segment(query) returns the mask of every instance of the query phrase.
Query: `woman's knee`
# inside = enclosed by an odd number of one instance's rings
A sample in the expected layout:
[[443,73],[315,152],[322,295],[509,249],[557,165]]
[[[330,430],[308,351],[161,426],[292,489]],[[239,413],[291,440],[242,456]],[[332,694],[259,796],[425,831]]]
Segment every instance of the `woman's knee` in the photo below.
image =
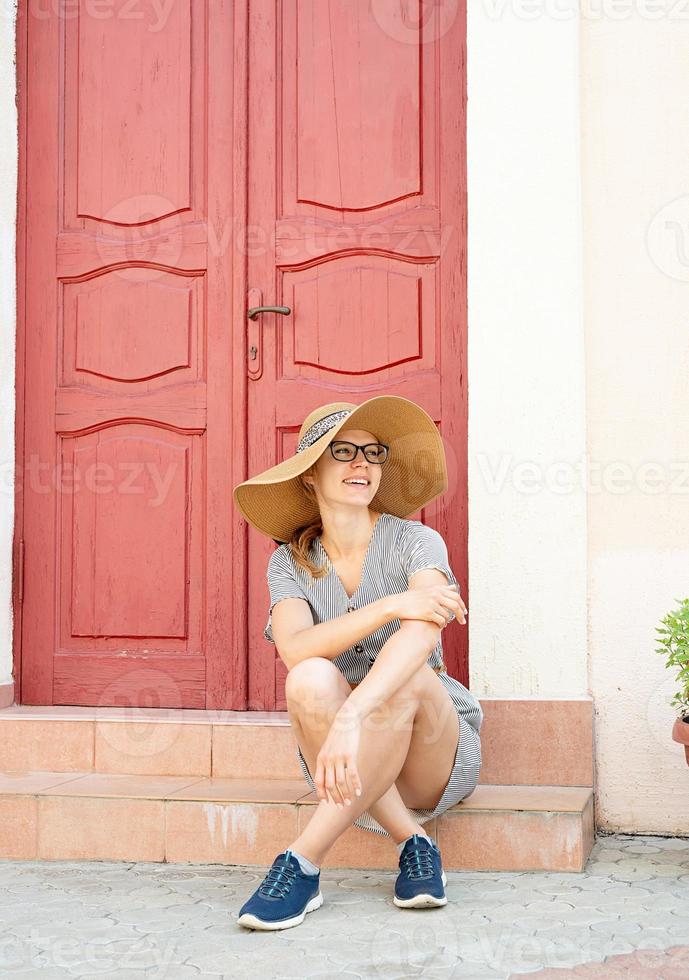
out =
[[285,682],[285,694],[288,704],[295,706],[302,705],[307,702],[311,708],[320,698],[329,701],[338,696],[347,697],[351,690],[348,683],[338,668],[332,661],[322,657],[312,657],[298,663],[289,670]]

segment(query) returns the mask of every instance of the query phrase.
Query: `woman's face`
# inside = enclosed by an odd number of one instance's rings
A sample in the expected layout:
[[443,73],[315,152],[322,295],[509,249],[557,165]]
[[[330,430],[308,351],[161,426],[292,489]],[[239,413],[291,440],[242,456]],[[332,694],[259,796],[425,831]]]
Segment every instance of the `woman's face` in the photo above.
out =
[[[304,475],[303,480],[314,487],[319,501],[323,500],[330,506],[343,503],[368,506],[379,489],[384,464],[369,463],[360,449],[354,460],[345,461],[334,458],[330,448],[326,448],[317,461],[311,475]],[[331,442],[347,441],[361,446],[378,441],[377,436],[366,430],[348,429],[339,431]],[[368,481],[355,483],[350,480]]]

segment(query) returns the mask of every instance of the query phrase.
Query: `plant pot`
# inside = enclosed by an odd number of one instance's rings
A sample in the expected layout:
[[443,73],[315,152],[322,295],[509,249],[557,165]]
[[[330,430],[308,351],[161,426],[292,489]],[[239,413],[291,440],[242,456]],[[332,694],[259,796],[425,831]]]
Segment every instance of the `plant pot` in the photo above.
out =
[[689,766],[689,719],[689,715],[685,715],[675,720],[672,731],[672,739],[677,742],[684,744],[685,752],[685,758]]

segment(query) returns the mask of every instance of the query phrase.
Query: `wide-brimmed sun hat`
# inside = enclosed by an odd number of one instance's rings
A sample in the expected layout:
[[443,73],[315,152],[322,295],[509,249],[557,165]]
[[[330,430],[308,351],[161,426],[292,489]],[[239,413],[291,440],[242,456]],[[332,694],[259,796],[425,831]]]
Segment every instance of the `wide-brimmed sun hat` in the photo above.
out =
[[233,490],[234,502],[249,524],[275,541],[289,542],[296,530],[319,517],[318,503],[307,495],[299,478],[320,456],[342,428],[368,430],[381,442],[389,446],[388,457],[381,467],[381,483],[369,505],[371,509],[405,518],[447,490],[447,467],[443,443],[434,421],[419,405],[401,396],[381,395],[360,403],[335,402],[315,408],[303,421],[294,455],[239,484]]

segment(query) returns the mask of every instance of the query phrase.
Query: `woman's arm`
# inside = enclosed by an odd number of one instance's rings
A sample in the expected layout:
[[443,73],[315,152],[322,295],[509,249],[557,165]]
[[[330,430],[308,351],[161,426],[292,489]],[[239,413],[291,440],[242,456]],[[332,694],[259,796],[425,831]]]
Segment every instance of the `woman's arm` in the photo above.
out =
[[272,612],[272,631],[278,653],[289,670],[298,662],[316,656],[333,659],[357,642],[398,617],[398,603],[402,593],[387,596],[338,617],[314,625],[312,613],[306,601],[295,597],[283,599],[275,605]]
[[[356,716],[362,721],[381,703],[391,698],[427,660],[437,644],[443,628],[433,622],[410,618],[403,620],[399,629],[386,641],[365,677],[351,693],[338,711],[338,716],[347,717]],[[410,590],[426,589],[430,586],[447,586],[447,579],[444,573],[436,569],[428,568],[415,573],[410,580]],[[460,595],[454,594],[459,603],[459,615],[464,623],[466,608]]]
[[[421,627],[434,627],[437,631],[447,625],[448,613],[463,615],[465,608],[456,585],[449,585],[440,571],[426,569],[413,575],[414,588],[401,593],[393,593],[356,610],[315,625],[308,600],[291,596],[275,603],[272,612],[272,633],[279,655],[289,670],[297,663],[313,656],[333,659],[356,643],[392,620],[412,621]],[[428,631],[417,631],[416,635],[429,636]]]
[[350,694],[337,712],[338,716],[347,717],[354,715],[363,721],[377,707],[394,696],[397,692],[427,660],[437,643],[442,628],[432,623],[418,620],[405,620],[397,631],[386,641],[365,677]]

